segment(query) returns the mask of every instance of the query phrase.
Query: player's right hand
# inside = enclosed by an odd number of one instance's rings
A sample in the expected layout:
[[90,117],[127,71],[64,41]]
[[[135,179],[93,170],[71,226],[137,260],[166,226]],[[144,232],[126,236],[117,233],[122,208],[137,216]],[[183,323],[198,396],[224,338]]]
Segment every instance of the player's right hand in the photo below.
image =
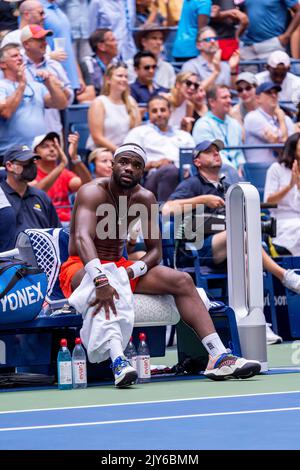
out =
[[105,286],[100,288],[95,288],[96,296],[95,300],[89,304],[92,307],[96,306],[92,316],[97,315],[103,307],[105,314],[105,319],[108,320],[110,319],[110,308],[115,316],[117,316],[117,312],[114,301],[114,297],[119,300],[119,293],[109,284]]

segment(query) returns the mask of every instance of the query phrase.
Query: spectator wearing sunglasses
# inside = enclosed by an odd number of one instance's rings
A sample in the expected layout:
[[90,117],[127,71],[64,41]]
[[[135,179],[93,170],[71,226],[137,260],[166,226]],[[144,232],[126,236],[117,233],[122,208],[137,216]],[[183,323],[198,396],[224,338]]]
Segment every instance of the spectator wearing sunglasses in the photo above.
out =
[[184,130],[190,132],[194,121],[193,114],[194,110],[194,106],[192,102],[192,99],[199,87],[199,77],[195,73],[187,72],[182,72],[177,75],[174,87],[170,91],[168,94],[162,94],[169,100],[171,107],[171,114],[169,124],[175,128]]
[[[269,82],[264,82],[257,87],[256,90],[258,105],[257,109],[248,113],[245,118],[246,145],[260,145],[284,143],[290,135],[294,133],[294,125],[292,121],[278,105],[278,95],[281,90],[280,85]],[[270,162],[270,164],[276,161],[278,156],[278,152],[271,148],[256,150],[246,150],[245,154],[247,162]]]
[[269,81],[277,84],[281,86],[281,90],[278,96],[280,101],[293,101],[293,96],[296,91],[300,88],[300,78],[294,74],[290,73],[290,66],[291,64],[289,55],[283,51],[279,50],[272,52],[268,58],[267,65],[267,70],[266,70],[255,75],[258,83],[259,84]]
[[232,109],[230,113],[231,116],[238,120],[242,127],[244,124],[244,120],[246,116],[250,111],[254,111],[258,106],[256,96],[256,90],[257,82],[254,74],[250,72],[243,72],[238,75],[236,83],[236,89],[239,97],[239,101]]
[[[157,66],[154,78],[157,85],[170,89],[174,85],[176,76],[175,70],[171,63],[165,60],[162,54],[164,47],[164,43],[168,35],[169,30],[167,28],[163,28],[153,24],[150,24],[134,32],[134,37],[137,48],[142,51],[150,51],[156,56]],[[132,58],[126,62],[128,66],[129,83],[133,83],[136,77],[136,73],[135,73]]]
[[239,51],[235,51],[230,58],[228,62],[221,61],[221,56],[222,52],[218,44],[217,36],[215,30],[210,27],[204,27],[199,32],[196,44],[197,48],[200,53],[196,58],[189,60],[183,65],[182,70],[184,72],[192,72],[197,74],[202,82],[202,86],[207,90],[216,84],[224,84],[233,88],[235,88],[236,71],[239,63]]
[[[157,61],[155,55],[151,52],[146,51],[142,51],[137,53],[134,57],[134,66],[137,77],[134,83],[130,85],[131,94],[138,104],[144,104],[146,105],[151,97],[162,92],[168,92],[169,89],[160,86],[156,84],[154,79],[155,73],[157,66]],[[147,108],[143,107],[141,109],[143,116],[146,109]]]

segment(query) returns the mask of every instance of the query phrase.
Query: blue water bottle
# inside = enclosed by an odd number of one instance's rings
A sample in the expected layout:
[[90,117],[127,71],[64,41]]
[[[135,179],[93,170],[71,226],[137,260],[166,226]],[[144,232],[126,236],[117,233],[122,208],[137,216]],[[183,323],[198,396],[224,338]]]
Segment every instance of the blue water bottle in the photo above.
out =
[[67,346],[67,340],[63,338],[60,342],[61,347],[58,353],[57,360],[58,385],[58,388],[62,390],[72,389],[73,384],[72,381],[72,364],[71,355],[69,350]]

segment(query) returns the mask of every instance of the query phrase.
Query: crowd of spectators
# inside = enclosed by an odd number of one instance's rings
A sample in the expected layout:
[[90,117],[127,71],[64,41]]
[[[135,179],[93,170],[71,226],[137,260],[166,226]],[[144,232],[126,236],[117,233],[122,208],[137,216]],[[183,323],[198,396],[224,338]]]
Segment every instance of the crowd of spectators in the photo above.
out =
[[[294,255],[300,250],[288,240],[299,239],[299,195],[300,191],[299,124],[300,78],[292,58],[291,40],[300,30],[300,5],[298,0],[231,0],[125,0],[29,0],[12,2],[4,0],[0,3],[0,160],[3,167],[0,191],[0,233],[3,225],[1,220],[8,212],[14,221],[9,228],[15,227],[14,235],[0,242],[1,251],[12,245],[19,231],[25,228],[68,225],[71,215],[71,194],[92,178],[110,175],[114,150],[124,142],[134,142],[144,147],[149,157],[143,184],[154,193],[160,202],[167,202],[179,182],[179,153],[181,148],[192,148],[204,141],[221,140],[226,148],[220,149],[221,163],[220,172],[224,171],[229,183],[243,179],[243,166],[245,162],[269,163],[265,199],[279,206],[272,214],[278,219],[278,236],[274,241]],[[62,111],[72,104],[85,104],[88,108],[89,136],[85,145],[87,150],[85,161],[77,153],[79,134],[70,134],[66,143],[63,139],[70,129],[63,129]],[[33,164],[38,173],[30,180],[25,174]],[[20,215],[23,204],[33,216],[25,219]],[[286,144],[283,152],[271,144]],[[250,145],[262,146],[261,149],[242,149]]]

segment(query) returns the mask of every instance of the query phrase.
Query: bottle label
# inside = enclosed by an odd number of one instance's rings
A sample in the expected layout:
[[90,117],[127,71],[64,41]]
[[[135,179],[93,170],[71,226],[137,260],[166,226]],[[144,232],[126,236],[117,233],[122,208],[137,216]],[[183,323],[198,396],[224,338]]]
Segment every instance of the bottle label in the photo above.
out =
[[139,378],[150,378],[151,376],[150,360],[150,356],[142,355],[140,356],[139,354],[138,359],[138,374]]
[[59,383],[63,385],[67,385],[72,384],[72,372],[71,361],[63,361],[59,362]]
[[78,384],[82,384],[87,382],[86,362],[87,361],[81,360],[76,360],[74,361],[73,362],[74,382],[74,383]]
[[137,356],[134,356],[130,358],[129,361],[132,367],[135,368],[136,372],[137,370]]

